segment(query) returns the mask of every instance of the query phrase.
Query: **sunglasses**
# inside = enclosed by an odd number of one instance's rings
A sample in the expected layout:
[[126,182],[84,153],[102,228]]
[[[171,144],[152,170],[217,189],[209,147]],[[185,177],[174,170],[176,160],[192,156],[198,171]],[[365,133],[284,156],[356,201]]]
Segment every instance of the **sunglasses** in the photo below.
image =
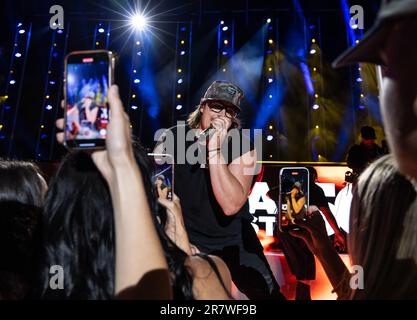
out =
[[212,103],[208,104],[209,109],[216,113],[220,113],[222,110],[226,110],[226,117],[230,118],[230,119],[234,118],[238,115],[238,111],[235,108],[226,106],[220,103]]

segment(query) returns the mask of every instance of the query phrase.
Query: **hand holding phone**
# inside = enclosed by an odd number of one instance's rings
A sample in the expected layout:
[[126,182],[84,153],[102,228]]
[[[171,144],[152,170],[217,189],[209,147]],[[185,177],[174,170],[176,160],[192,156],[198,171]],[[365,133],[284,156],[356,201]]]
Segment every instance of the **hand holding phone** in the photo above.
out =
[[108,90],[113,83],[114,63],[114,58],[112,52],[104,50],[97,50],[95,51],[83,51],[73,52],[68,55],[65,60],[65,65],[64,94],[65,98],[64,111],[65,127],[64,131],[65,135],[65,144],[68,148],[89,149],[104,148],[107,135],[107,127],[109,120]]

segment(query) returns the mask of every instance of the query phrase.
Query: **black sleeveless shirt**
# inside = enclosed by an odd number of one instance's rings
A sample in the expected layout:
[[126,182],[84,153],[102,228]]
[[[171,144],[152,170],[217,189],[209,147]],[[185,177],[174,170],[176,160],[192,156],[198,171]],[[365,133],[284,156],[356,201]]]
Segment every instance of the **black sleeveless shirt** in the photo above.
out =
[[[248,199],[238,213],[232,216],[226,216],[217,201],[214,195],[211,184],[209,169],[201,167],[200,163],[190,164],[186,159],[184,164],[178,164],[178,160],[177,147],[175,147],[175,166],[174,170],[175,180],[174,191],[180,199],[186,229],[191,243],[198,246],[212,250],[220,249],[228,245],[238,244],[241,240],[242,218],[252,222],[252,217],[249,211]],[[255,148],[249,138],[240,134],[240,148],[239,153],[232,154],[231,145],[231,139],[225,141],[222,147],[222,154],[229,164],[237,158]],[[170,129],[173,133],[175,137],[175,144],[177,144],[177,133],[180,126],[177,126]],[[192,141],[185,141],[186,150],[193,144],[198,142]],[[186,134],[190,129],[188,126],[184,125]],[[198,150],[194,153],[197,157]]]

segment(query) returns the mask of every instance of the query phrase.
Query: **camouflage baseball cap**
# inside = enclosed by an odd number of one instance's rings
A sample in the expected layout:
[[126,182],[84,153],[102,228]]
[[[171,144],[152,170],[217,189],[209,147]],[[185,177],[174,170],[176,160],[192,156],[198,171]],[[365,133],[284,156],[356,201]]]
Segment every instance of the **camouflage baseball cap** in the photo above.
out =
[[240,103],[244,95],[243,91],[236,85],[232,83],[224,81],[214,81],[209,87],[205,93],[204,97],[201,100],[201,104],[209,100],[213,100],[225,102],[232,105],[241,111]]

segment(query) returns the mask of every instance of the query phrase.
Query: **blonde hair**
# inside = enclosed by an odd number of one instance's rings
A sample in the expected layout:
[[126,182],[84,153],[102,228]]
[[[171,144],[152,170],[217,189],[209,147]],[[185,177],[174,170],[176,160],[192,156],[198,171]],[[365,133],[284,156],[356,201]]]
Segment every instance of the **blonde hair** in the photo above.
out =
[[[195,129],[199,128],[200,123],[202,115],[201,108],[208,102],[203,102],[205,103],[200,103],[192,113],[190,113],[187,119],[187,123],[188,125],[191,129]],[[241,120],[236,117],[232,119],[232,127],[241,129]]]

